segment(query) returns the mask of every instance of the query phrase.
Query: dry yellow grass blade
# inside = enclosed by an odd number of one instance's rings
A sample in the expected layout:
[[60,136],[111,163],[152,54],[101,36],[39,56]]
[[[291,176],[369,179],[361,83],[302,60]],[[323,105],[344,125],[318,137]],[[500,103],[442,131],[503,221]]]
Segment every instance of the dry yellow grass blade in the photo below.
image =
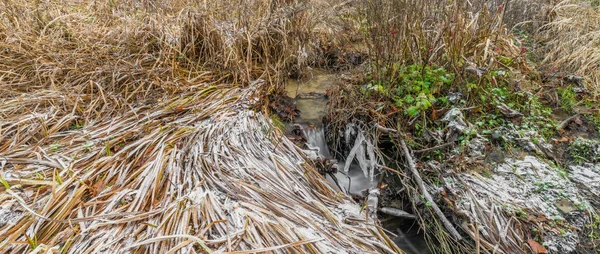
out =
[[[189,95],[191,105],[207,104],[205,110],[165,121],[173,111],[142,109],[127,114],[118,121],[107,119],[111,126],[124,126],[127,131],[110,131],[112,139],[127,140],[125,136],[132,132],[139,133],[136,139],[129,141],[112,154],[111,149],[95,145],[106,136],[111,127],[99,123],[91,127],[83,127],[84,133],[73,132],[66,136],[58,136],[59,143],[80,139],[93,140],[92,145],[86,146],[83,141],[74,143],[73,148],[49,153],[49,158],[78,158],[64,161],[64,169],[56,175],[46,174],[54,167],[30,163],[16,172],[18,164],[7,161],[3,167],[3,174],[25,179],[36,177],[35,170],[41,170],[38,177],[53,178],[42,183],[52,183],[55,188],[10,186],[11,180],[7,189],[14,197],[3,202],[9,202],[20,196],[6,213],[16,219],[0,228],[3,233],[12,232],[4,249],[12,251],[22,251],[33,246],[15,244],[28,234],[40,244],[69,245],[69,251],[80,252],[87,250],[121,250],[165,252],[175,249],[183,251],[203,250],[251,252],[293,249],[297,251],[327,252],[340,249],[361,252],[380,251],[395,252],[400,250],[379,234],[372,235],[365,240],[371,226],[362,223],[351,225],[344,222],[349,218],[358,221],[365,216],[359,214],[357,205],[347,199],[330,199],[336,194],[320,175],[312,173],[315,169],[307,166],[301,151],[273,127],[267,118],[250,110],[245,101],[236,100],[232,103],[214,106],[213,101],[223,101],[237,97],[249,98],[257,86],[245,90],[231,89],[219,100],[202,91],[202,96]],[[157,129],[150,129],[157,121],[163,124]],[[24,220],[30,221],[25,226],[18,222]],[[32,154],[20,153],[27,158]],[[51,150],[48,144],[44,150]],[[26,211],[17,212],[26,207]]]
[[[241,5],[223,1],[202,2],[182,0],[173,1],[77,2],[36,2],[15,0],[0,2],[0,110],[0,233],[0,252],[7,253],[93,253],[104,252],[127,253],[201,253],[216,252],[351,253],[401,252],[386,236],[378,233],[376,225],[366,223],[354,202],[333,190],[307,161],[303,152],[273,127],[270,119],[252,109],[264,90],[271,89],[280,82],[278,75],[289,69],[306,66],[322,35],[335,33],[336,26],[322,23],[346,6],[317,1],[298,4],[275,1],[248,1]],[[259,76],[268,81],[250,82]],[[299,57],[298,51],[309,52]]]
[[591,6],[589,1],[565,0],[555,5],[550,14],[552,21],[541,27],[538,34],[543,43],[546,50],[545,54],[544,63],[555,71],[584,76],[588,82],[589,88],[593,93],[596,98],[600,95],[600,83],[598,83],[598,77],[600,77],[600,53],[597,49],[600,44],[600,7]]

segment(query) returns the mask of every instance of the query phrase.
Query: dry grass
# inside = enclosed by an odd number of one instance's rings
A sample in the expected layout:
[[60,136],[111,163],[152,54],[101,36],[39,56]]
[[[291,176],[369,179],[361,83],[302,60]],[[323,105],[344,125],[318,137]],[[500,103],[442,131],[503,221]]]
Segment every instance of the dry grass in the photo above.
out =
[[[32,2],[15,0],[0,3],[0,199],[0,251],[4,253],[53,252],[82,253],[105,252],[205,253],[216,252],[249,253],[267,251],[291,253],[356,252],[401,252],[378,227],[361,215],[355,203],[334,191],[305,159],[303,153],[280,133],[265,116],[250,109],[261,96],[261,92],[277,84],[275,75],[292,65],[308,65],[295,56],[287,55],[305,40],[319,41],[316,37],[304,38],[310,29],[326,32],[335,26],[307,24],[306,10],[290,14],[296,7],[283,1],[258,1],[235,5],[226,1],[209,4],[185,1],[70,2]],[[321,9],[309,10],[324,16],[336,12],[335,6],[319,2]],[[222,20],[227,9],[238,15],[232,24]],[[234,27],[219,28],[224,23]],[[250,81],[260,77],[267,81]],[[297,25],[306,30],[293,30]]]
[[562,1],[555,5],[551,13],[552,21],[540,28],[538,35],[546,50],[545,54],[544,63],[551,70],[584,76],[588,82],[588,89],[592,91],[595,98],[599,98],[600,94],[600,51],[597,50],[600,45],[600,7],[592,7],[589,2],[569,0]]
[[[444,96],[449,90],[467,93],[466,84],[471,82],[479,84],[479,89],[484,90],[486,76],[477,77],[464,70],[470,67],[482,67],[489,71],[502,70],[524,74],[536,73],[534,69],[527,63],[518,41],[516,41],[505,21],[506,15],[517,16],[515,11],[507,11],[507,1],[452,1],[412,0],[374,1],[366,1],[362,9],[363,25],[369,50],[369,59],[372,65],[371,76],[375,83],[381,81],[392,96],[405,85],[397,73],[406,65],[432,66],[444,68],[457,76],[452,85],[435,92],[435,96]],[[332,122],[330,133],[334,136],[344,130],[348,119],[357,119],[366,123],[361,125],[369,135],[370,140],[384,140],[392,143],[394,147],[401,147],[398,141],[404,138],[413,139],[418,146],[433,147],[440,144],[425,145],[432,140],[407,135],[401,138],[390,138],[387,134],[374,127],[375,123],[394,129],[399,133],[411,133],[414,122],[427,129],[430,120],[440,119],[435,112],[428,111],[414,117],[409,117],[402,113],[402,107],[389,106],[390,97],[385,93],[367,98],[366,94],[353,86],[347,86],[337,90],[330,90],[331,103],[330,118]],[[411,202],[431,249],[440,253],[472,253],[481,239],[473,237],[475,233],[469,227],[463,227],[465,235],[470,235],[473,241],[458,241],[450,235],[439,217],[433,214],[433,208],[423,205],[417,197],[422,196],[422,192],[407,172],[403,171],[402,158],[395,157],[385,160],[392,164],[397,161],[397,169],[407,175],[398,174],[400,185],[396,188],[405,190],[406,199]],[[341,136],[332,138],[336,148],[343,148]],[[468,106],[477,106],[479,96],[473,96],[475,103]],[[457,228],[461,228],[460,223],[455,221]],[[483,247],[493,251],[488,245]],[[507,250],[515,250],[510,245]]]
[[[503,21],[506,8],[502,1],[495,1],[500,5],[487,1],[455,1],[449,2],[425,0],[399,0],[397,1],[367,1],[363,13],[370,51],[370,58],[373,62],[378,72],[396,70],[394,66],[411,64],[443,66],[456,73],[463,73],[463,68],[473,64],[479,67],[494,68],[509,68],[528,70],[528,66],[520,55],[520,45],[516,45],[506,26]],[[498,57],[507,57],[516,59],[511,67],[501,64]]]

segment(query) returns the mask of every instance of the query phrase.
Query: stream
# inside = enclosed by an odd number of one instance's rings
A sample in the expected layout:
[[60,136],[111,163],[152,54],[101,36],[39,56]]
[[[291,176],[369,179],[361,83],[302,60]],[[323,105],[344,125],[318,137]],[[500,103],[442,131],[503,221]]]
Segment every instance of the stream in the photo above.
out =
[[[327,144],[323,124],[323,118],[327,113],[327,104],[328,100],[325,95],[328,88],[335,84],[339,74],[316,69],[310,72],[307,78],[300,80],[289,80],[286,85],[286,93],[289,97],[293,98],[295,106],[300,110],[300,117],[295,124],[299,124],[307,141],[307,145],[311,151],[315,151],[322,157],[330,159],[334,159],[332,154]],[[384,216],[381,220],[382,226],[387,230],[393,233],[389,235],[399,247],[409,254],[423,254],[430,253],[424,240],[422,232],[418,232],[419,227],[415,221],[408,221],[389,216]],[[372,182],[366,177],[358,164],[354,162],[351,164],[347,173],[342,172],[346,163],[338,160],[338,172],[334,174],[336,181],[329,175],[325,176],[334,188],[342,188],[342,192],[355,196],[360,196],[364,197],[364,191],[377,186],[377,177]]]

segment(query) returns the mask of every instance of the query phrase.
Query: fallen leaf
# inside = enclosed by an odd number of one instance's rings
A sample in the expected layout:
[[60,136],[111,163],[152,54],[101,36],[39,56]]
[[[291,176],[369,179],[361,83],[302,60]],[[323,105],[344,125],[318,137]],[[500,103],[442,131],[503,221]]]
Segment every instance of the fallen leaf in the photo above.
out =
[[548,253],[545,247],[540,244],[536,241],[532,239],[529,239],[528,242],[533,252],[533,253],[540,254],[546,254]]

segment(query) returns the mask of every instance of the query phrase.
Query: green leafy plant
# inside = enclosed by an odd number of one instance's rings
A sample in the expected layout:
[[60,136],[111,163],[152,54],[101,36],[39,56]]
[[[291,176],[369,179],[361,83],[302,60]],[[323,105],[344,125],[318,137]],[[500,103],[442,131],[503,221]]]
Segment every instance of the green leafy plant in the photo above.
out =
[[[404,110],[405,114],[413,117],[433,107],[436,103],[447,104],[448,102],[445,96],[439,96],[440,92],[445,86],[448,87],[454,80],[454,74],[448,72],[443,68],[438,68],[428,65],[414,65],[402,66],[396,63],[392,68],[384,73],[373,75],[376,77],[366,86],[371,90],[376,91],[384,95],[391,96],[395,106]],[[377,77],[389,77],[384,80]]]
[[595,163],[600,162],[600,142],[579,137],[569,146],[568,151],[571,157],[575,162],[579,163],[586,162]]
[[559,103],[562,109],[563,108],[566,112],[571,112],[576,104],[577,96],[574,90],[569,86],[569,87],[562,88],[558,88],[557,91],[560,99]]
[[94,146],[93,142],[89,141],[87,142],[82,146],[87,150],[90,151],[92,151]]
[[592,221],[590,224],[585,226],[585,227],[591,231],[588,235],[589,238],[596,239],[600,239],[600,232],[598,231],[600,228],[600,215],[594,213],[592,217],[593,220]]
[[552,182],[534,182],[533,185],[537,187],[534,190],[534,192],[538,193],[545,192],[555,187],[555,184]]

